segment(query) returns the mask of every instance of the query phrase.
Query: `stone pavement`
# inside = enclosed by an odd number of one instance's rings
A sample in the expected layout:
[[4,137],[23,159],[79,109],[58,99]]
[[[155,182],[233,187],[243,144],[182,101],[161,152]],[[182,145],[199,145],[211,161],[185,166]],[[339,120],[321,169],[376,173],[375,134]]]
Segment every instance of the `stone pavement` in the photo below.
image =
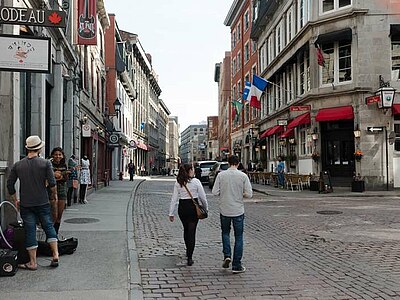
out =
[[14,277],[0,277],[0,300],[85,299],[137,300],[146,299],[304,299],[400,299],[400,202],[395,192],[363,193],[353,193],[336,189],[333,194],[320,194],[308,191],[296,192],[275,189],[268,186],[254,185],[254,189],[263,192],[255,194],[253,199],[246,200],[245,246],[243,263],[247,268],[246,273],[234,275],[221,267],[222,259],[218,210],[218,199],[212,196],[209,189],[205,187],[210,205],[210,217],[199,222],[196,248],[194,255],[195,264],[190,267],[185,266],[181,221],[169,222],[167,217],[174,177],[135,177],[135,181],[112,181],[110,186],[91,194],[87,205],[74,205],[65,212],[60,232],[66,237],[74,236],[79,239],[78,250],[72,255],[62,256],[59,269],[49,269],[50,258],[39,257],[39,269],[35,272],[19,270]]
[[211,196],[209,188],[205,187],[210,205],[210,217],[199,222],[196,247],[194,255],[194,265],[190,267],[185,266],[185,252],[180,221],[168,222],[167,214],[174,180],[154,177],[140,185],[135,197],[133,218],[144,299],[292,299],[400,299],[400,203],[395,193],[389,196],[365,194],[370,197],[351,197],[354,193],[343,191],[320,195],[314,192],[289,192],[265,188],[268,195],[256,193],[254,198],[246,201],[245,245],[243,262],[247,269],[246,273],[233,275],[230,270],[221,269],[222,259],[217,198]]

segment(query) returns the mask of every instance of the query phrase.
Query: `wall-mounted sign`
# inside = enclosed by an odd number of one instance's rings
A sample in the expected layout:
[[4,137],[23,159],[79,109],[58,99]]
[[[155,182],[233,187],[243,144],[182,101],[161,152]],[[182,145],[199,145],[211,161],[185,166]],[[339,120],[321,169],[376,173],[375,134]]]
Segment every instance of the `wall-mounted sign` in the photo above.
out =
[[311,105],[303,105],[299,106],[290,106],[290,111],[310,111],[311,109]]
[[51,60],[51,42],[50,38],[44,38],[20,36],[8,35],[0,35],[0,70],[15,71],[26,71],[42,73],[50,73]]
[[367,132],[375,133],[379,133],[384,131],[385,127],[381,126],[376,126],[372,127],[367,127]]
[[380,100],[380,95],[375,95],[377,96],[370,96],[365,98],[366,104],[369,105],[374,103],[378,103]]
[[135,141],[134,140],[130,140],[129,143],[129,147],[133,149],[136,149],[137,147],[137,145]]
[[64,11],[54,10],[48,10],[36,9],[17,7],[12,7],[0,6],[0,23],[4,24],[23,25],[37,26],[52,27],[57,27],[66,28],[66,14]]
[[287,119],[278,119],[277,121],[277,125],[282,126],[287,126],[288,122]]
[[118,144],[119,140],[119,136],[116,134],[114,133],[110,135],[109,138],[109,142],[113,144]]
[[96,6],[97,0],[78,0],[78,44],[83,45],[97,45],[97,21]]
[[83,124],[82,127],[82,137],[91,137],[91,128],[90,124]]

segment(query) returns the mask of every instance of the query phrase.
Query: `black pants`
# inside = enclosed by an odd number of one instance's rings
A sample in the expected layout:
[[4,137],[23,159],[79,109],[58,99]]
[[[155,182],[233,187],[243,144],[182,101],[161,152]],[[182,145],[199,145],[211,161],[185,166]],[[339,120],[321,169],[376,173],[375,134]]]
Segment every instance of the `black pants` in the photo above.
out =
[[77,203],[77,189],[76,189],[72,187],[68,187],[67,196],[67,205],[70,206],[71,206],[72,202],[72,196],[74,200],[74,203]]
[[195,246],[196,228],[197,228],[198,220],[196,213],[195,207],[193,203],[192,199],[179,199],[178,213],[179,217],[183,225],[184,229],[184,239],[186,247],[186,254],[188,259],[192,259],[193,254]]
[[86,192],[87,188],[87,184],[80,184],[79,197],[79,201],[82,202],[85,200]]

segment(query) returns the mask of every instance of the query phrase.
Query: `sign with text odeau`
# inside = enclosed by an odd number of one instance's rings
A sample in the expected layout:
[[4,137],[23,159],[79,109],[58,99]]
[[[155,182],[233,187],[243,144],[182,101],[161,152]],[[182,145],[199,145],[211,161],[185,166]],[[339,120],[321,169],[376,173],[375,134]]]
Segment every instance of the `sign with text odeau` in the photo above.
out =
[[13,71],[27,71],[41,73],[50,73],[51,61],[51,42],[50,38],[7,35],[0,35],[0,70]]
[[52,10],[34,9],[22,7],[14,7],[0,6],[0,23],[3,24],[21,25],[34,26],[53,27],[57,27],[66,28],[66,14],[64,11],[56,10]]

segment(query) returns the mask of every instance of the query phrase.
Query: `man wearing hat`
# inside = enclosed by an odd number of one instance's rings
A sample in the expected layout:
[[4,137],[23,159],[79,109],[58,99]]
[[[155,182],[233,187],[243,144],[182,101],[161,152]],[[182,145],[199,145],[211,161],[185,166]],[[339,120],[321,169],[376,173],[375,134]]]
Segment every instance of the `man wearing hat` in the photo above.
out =
[[[53,225],[48,194],[46,188],[46,180],[51,190],[53,199],[57,199],[57,195],[56,182],[50,161],[40,157],[39,154],[44,145],[39,136],[29,136],[26,140],[26,148],[28,152],[27,156],[13,165],[7,183],[7,188],[15,203],[16,207],[19,207],[25,230],[25,245],[29,254],[30,262],[20,266],[20,268],[31,270],[37,270],[36,254],[38,245],[36,237],[36,221],[39,220],[43,230],[46,232],[47,240],[53,252],[53,258],[50,266],[57,267],[59,262],[59,257],[57,243],[57,235]],[[20,200],[17,199],[15,184],[19,178],[20,183],[19,194]]]

